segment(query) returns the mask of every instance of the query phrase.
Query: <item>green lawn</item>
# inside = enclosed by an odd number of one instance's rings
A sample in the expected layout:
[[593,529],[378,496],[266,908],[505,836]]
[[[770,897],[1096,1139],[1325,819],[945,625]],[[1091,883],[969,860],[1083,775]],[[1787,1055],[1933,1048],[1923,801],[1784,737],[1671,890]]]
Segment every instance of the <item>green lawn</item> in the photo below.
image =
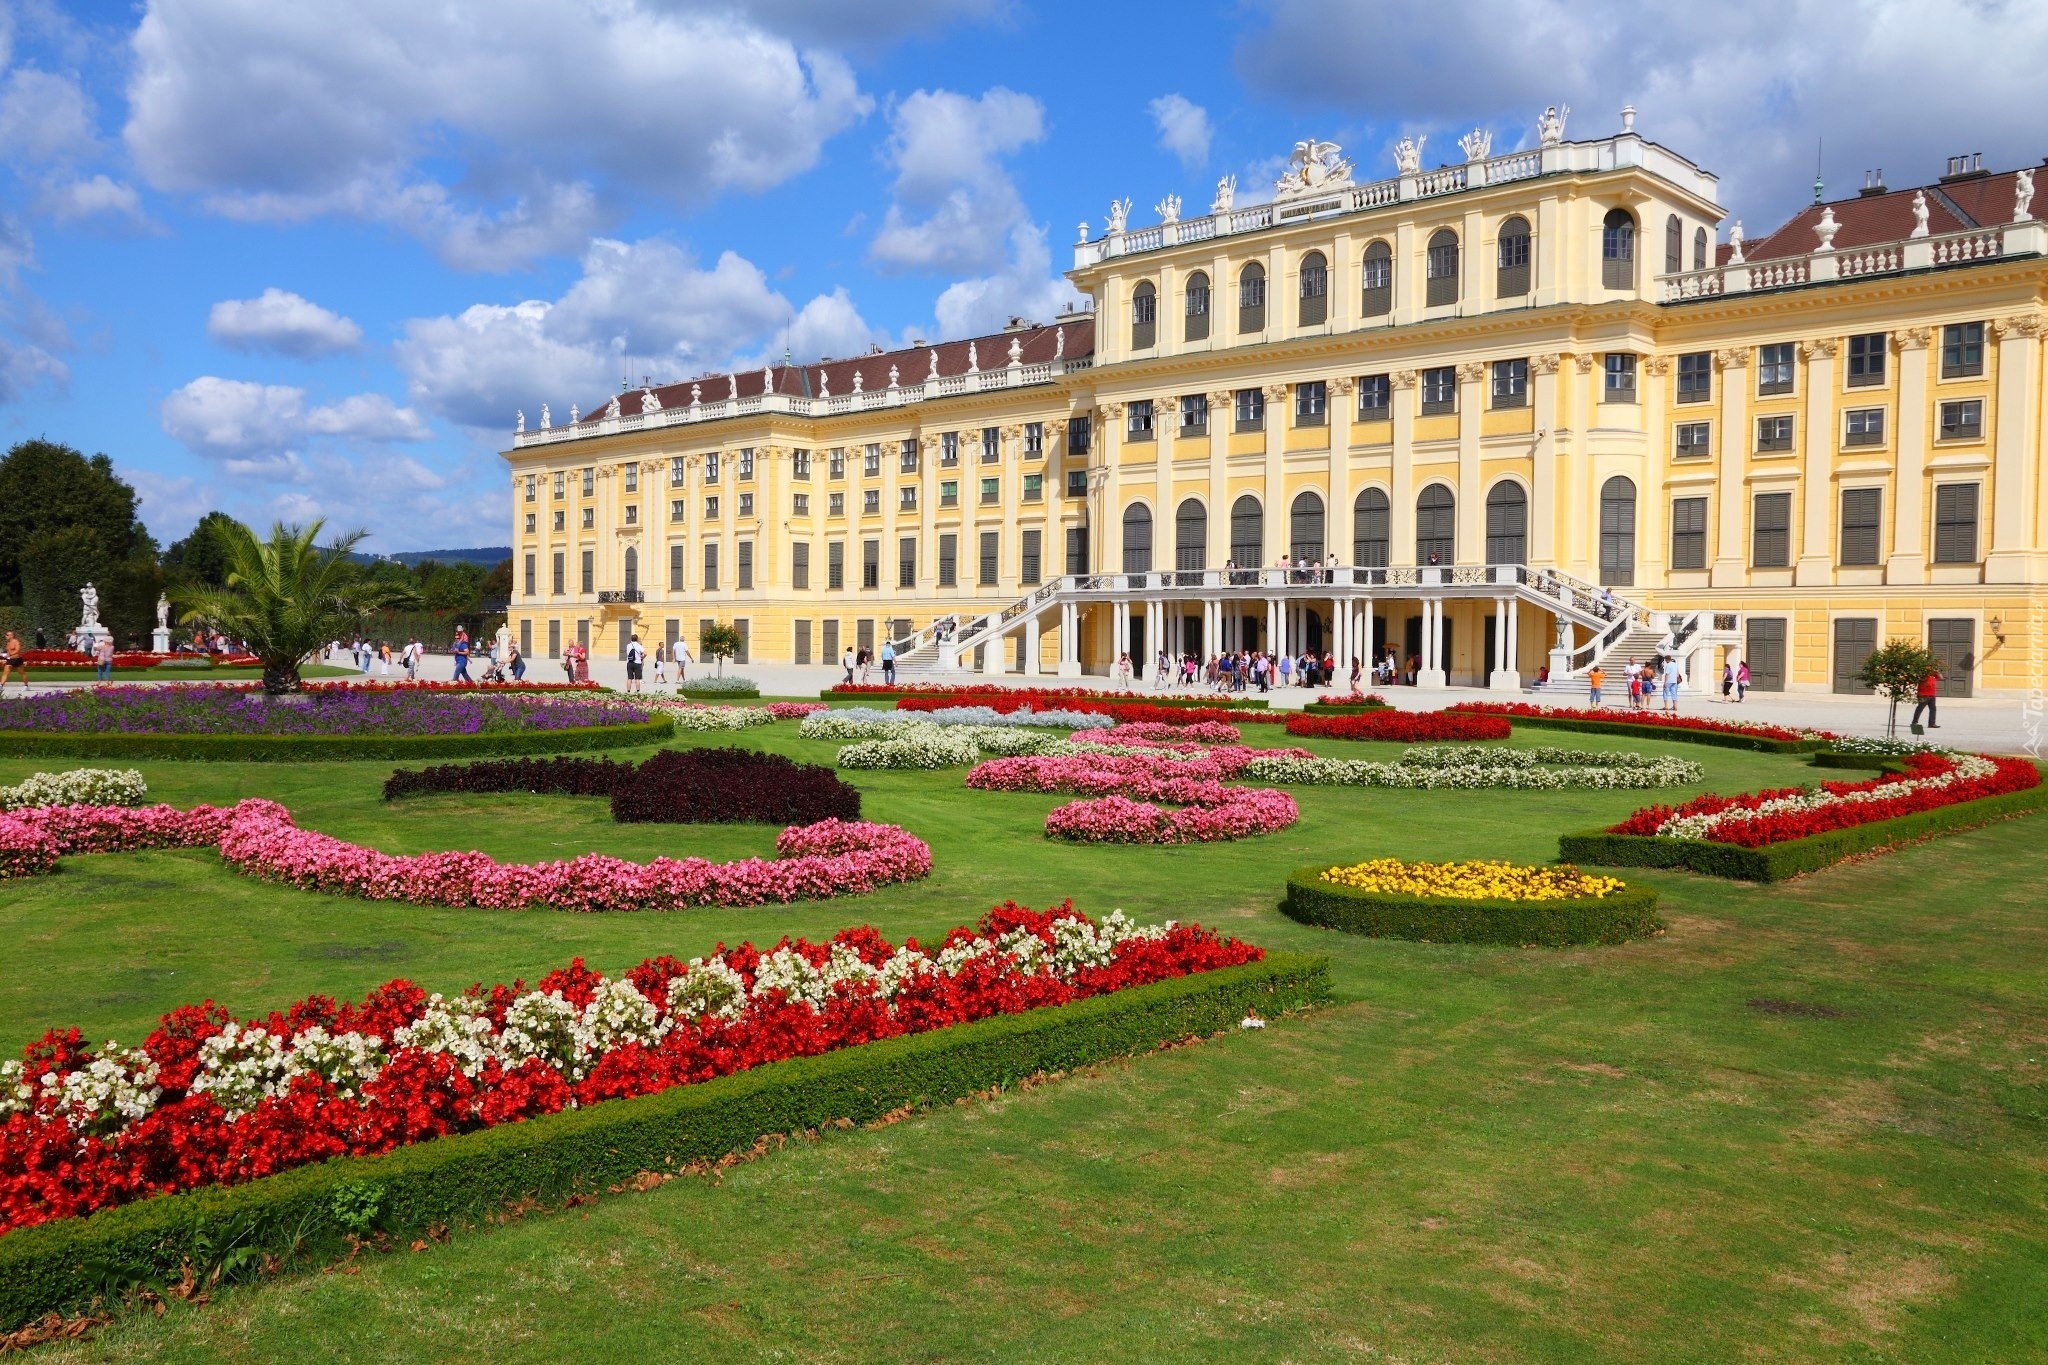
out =
[[[1672,931],[1649,943],[1588,951],[1516,951],[1359,940],[1299,927],[1273,909],[1286,870],[1311,861],[1376,855],[1550,858],[1558,830],[1614,821],[1653,794],[1301,790],[1302,822],[1260,841],[1171,850],[1056,846],[1038,832],[1056,797],[967,793],[953,772],[856,774],[870,817],[905,824],[934,845],[931,879],[858,900],[783,908],[601,917],[388,907],[277,889],[233,875],[202,851],[68,859],[62,873],[1,890],[0,1045],[12,1048],[54,1023],[135,1040],[164,1008],[210,995],[251,1014],[314,990],[348,996],[397,974],[437,989],[541,972],[576,953],[611,971],[653,954],[872,922],[892,937],[936,934],[1004,898],[1209,922],[1262,944],[1330,954],[1340,1003],[1298,1019],[871,1131],[797,1144],[713,1179],[689,1179],[324,1273],[245,1287],[46,1352],[49,1359],[803,1358],[1578,1360],[2015,1359],[2047,1353],[2048,1225],[2043,1219],[2048,1018],[2040,820],[2010,822],[1765,890],[1656,872]],[[179,803],[272,795],[310,826],[398,851],[477,846],[500,857],[766,851],[766,828],[614,827],[601,802],[503,797],[378,800],[385,765],[143,765],[156,796]],[[1811,780],[1801,760],[1661,742],[1584,740],[1698,759],[1719,790]],[[783,724],[719,739],[830,761]],[[1393,747],[1311,742],[1323,753],[1394,753]],[[0,782],[39,766],[10,760]]]

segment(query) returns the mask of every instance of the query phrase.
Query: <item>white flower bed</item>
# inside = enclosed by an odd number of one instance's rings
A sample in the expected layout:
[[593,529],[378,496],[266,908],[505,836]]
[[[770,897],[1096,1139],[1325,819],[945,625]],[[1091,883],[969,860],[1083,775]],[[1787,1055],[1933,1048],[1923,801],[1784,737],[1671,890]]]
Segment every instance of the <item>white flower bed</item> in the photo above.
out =
[[131,807],[142,805],[147,797],[147,785],[138,770],[77,769],[59,773],[37,773],[15,786],[0,788],[0,810],[59,805],[101,805]]
[[644,702],[649,708],[670,715],[679,731],[714,731],[737,730],[772,724],[775,718],[766,707],[704,706],[670,699],[647,697]]
[[1658,836],[1687,839],[1706,839],[1725,829],[1782,812],[1808,810],[1840,804],[1857,804],[1893,800],[1908,792],[1937,791],[1960,782],[1985,778],[1998,772],[1997,766],[1982,755],[1955,753],[1951,770],[1934,776],[1905,779],[1839,795],[1824,789],[1808,790],[1762,802],[1753,808],[1734,807],[1717,812],[1668,818],[1656,831]]
[[800,738],[838,741],[888,738],[905,727],[924,725],[944,728],[1088,730],[1109,728],[1115,724],[1113,717],[1065,710],[998,712],[986,706],[966,706],[923,712],[884,710],[861,707],[842,708],[815,713],[802,720],[799,733]]
[[1843,736],[1831,740],[1830,747],[1835,752],[1866,755],[1897,756],[1927,752],[1943,752],[1943,746],[1918,740],[1903,739],[1869,736]]
[[1701,765],[1686,759],[1545,748],[1522,750],[1501,749],[1460,752],[1442,745],[1411,750],[1398,762],[1279,756],[1254,758],[1240,773],[1240,778],[1289,785],[1366,786],[1409,789],[1493,789],[1548,790],[1641,789],[1694,784],[1704,777]]
[[934,769],[972,764],[978,760],[978,748],[971,734],[944,730],[936,726],[902,727],[888,738],[868,740],[848,745],[839,750],[836,762],[841,769],[877,770],[898,769]]

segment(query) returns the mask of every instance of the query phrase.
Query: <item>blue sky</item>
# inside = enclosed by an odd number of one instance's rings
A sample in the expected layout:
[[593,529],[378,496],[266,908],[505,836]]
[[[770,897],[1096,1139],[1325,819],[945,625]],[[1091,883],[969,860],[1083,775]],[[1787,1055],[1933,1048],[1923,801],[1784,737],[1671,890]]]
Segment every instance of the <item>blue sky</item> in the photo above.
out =
[[1130,196],[1140,225],[1166,192],[1203,212],[1221,174],[1256,199],[1299,137],[1338,140],[1369,179],[1390,173],[1393,138],[1427,135],[1426,163],[1456,159],[1455,138],[1476,123],[1492,129],[1496,153],[1524,143],[1543,104],[1571,104],[1570,136],[1604,136],[1633,102],[1640,131],[1719,172],[1730,211],[1756,236],[1808,198],[1818,138],[1830,187],[1846,193],[1880,165],[1893,186],[1933,180],[1948,153],[1983,150],[1988,166],[2035,164],[2048,149],[2034,88],[2048,57],[2048,5],[1841,0],[1678,8],[1570,0],[1261,0],[1169,6],[1030,4],[1017,0],[496,0],[468,5],[429,0],[152,0],[144,4],[0,0],[0,443],[40,435],[113,455],[164,542],[215,506],[256,521],[324,516],[391,550],[505,541],[503,446],[515,411],[593,403],[625,373],[671,379],[793,351],[799,360],[1056,312],[1078,219],[1100,226],[1111,197]]

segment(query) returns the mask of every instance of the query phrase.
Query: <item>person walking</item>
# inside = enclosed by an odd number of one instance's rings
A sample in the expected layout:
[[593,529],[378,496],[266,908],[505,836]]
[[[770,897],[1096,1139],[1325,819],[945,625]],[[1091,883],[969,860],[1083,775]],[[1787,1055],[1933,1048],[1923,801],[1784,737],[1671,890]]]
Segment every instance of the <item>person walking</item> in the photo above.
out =
[[[452,646],[454,665],[452,681],[475,684],[468,671],[470,652],[470,642],[465,629],[458,626]],[[369,672],[366,665],[365,672]]]
[[869,684],[872,661],[871,651],[864,647],[857,651],[856,660],[860,683],[865,686]]
[[100,682],[110,682],[115,650],[111,635],[100,635],[94,640],[93,655],[96,665],[96,679]]
[[658,642],[651,651],[651,658],[653,669],[653,682],[658,687],[666,683],[665,657],[666,651],[664,644]]
[[693,659],[685,641],[678,639],[670,651],[675,668],[675,685],[680,689],[686,680],[686,667]]
[[1682,680],[1680,665],[1675,655],[1665,657],[1663,664],[1663,675],[1662,692],[1665,711],[1676,715],[1678,708],[1679,687]]
[[1751,677],[1748,663],[1746,659],[1739,662],[1736,673],[1736,694],[1735,699],[1738,704],[1745,700]]
[[10,628],[5,632],[4,657],[0,657],[0,689],[4,689],[6,683],[18,670],[24,693],[28,682],[28,673],[24,650],[20,639],[15,630]]
[[1589,690],[1588,699],[1589,707],[1598,708],[1604,706],[1602,690],[1605,676],[1604,670],[1596,663],[1589,671],[1587,677]]
[[894,686],[896,682],[896,654],[892,640],[885,639],[881,648],[881,660],[885,685]]
[[629,693],[641,693],[644,689],[643,684],[646,650],[636,633],[630,636],[625,653],[626,671],[626,679],[625,691]]
[[1721,692],[1724,703],[1731,699],[1735,682],[1735,674],[1733,664],[1725,661],[1721,683]]
[[1937,717],[1937,705],[1938,691],[1942,676],[1937,669],[1930,669],[1923,677],[1919,685],[1916,703],[1910,722],[1913,726],[1919,726],[1922,711],[1927,715],[1927,729],[1939,728]]
[[848,646],[843,652],[841,664],[844,673],[843,685],[850,686],[854,685],[854,671],[856,664],[856,656],[852,647]]
[[515,683],[523,682],[526,667],[524,658],[518,647],[517,642],[508,643],[509,666],[512,678]]

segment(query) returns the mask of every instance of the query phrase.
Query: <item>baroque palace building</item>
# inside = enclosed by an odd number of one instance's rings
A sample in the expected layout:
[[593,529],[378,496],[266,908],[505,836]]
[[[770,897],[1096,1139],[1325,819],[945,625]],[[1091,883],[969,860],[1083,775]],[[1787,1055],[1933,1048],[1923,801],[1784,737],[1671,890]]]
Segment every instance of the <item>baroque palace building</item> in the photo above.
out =
[[1922,640],[1944,659],[1948,693],[2025,691],[2048,561],[2042,329],[2048,226],[2031,214],[2032,171],[1987,173],[1975,157],[1954,158],[1936,184],[1816,203],[1761,239],[1724,224],[1714,176],[1635,132],[1632,108],[1614,137],[1567,141],[1561,114],[1544,112],[1538,147],[1494,157],[1483,129],[1460,140],[1464,161],[1425,171],[1419,144],[1401,140],[1394,177],[1362,184],[1332,143],[1302,142],[1269,202],[1238,208],[1226,179],[1207,217],[1185,218],[1173,196],[1140,228],[1119,200],[1099,238],[1083,224],[1070,278],[1090,309],[969,339],[623,391],[586,416],[515,432],[510,461],[516,578],[510,620],[528,656],[688,639],[714,619],[737,626],[753,660],[820,664],[893,638],[907,672],[1105,673],[1121,653],[1307,648],[1415,662],[1418,683],[1514,687],[1671,651],[1700,685],[1740,657],[1760,690],[1849,691],[1864,654],[1895,635]]

